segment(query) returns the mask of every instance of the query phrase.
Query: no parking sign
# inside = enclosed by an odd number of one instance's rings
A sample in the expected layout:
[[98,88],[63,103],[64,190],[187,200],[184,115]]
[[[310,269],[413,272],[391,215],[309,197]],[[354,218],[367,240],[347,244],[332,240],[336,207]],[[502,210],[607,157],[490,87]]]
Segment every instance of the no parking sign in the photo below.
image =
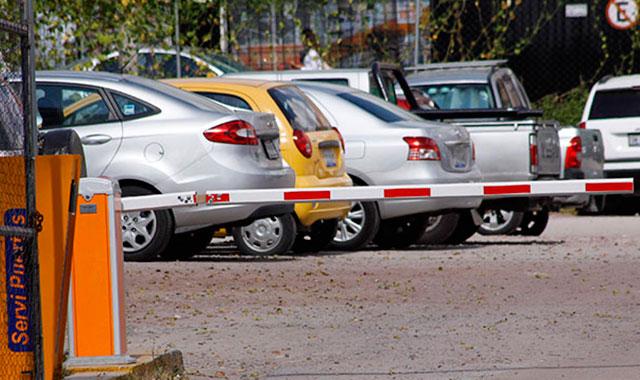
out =
[[638,7],[637,0],[609,0],[605,12],[607,21],[612,28],[619,30],[627,30],[632,28],[636,25],[638,12]]

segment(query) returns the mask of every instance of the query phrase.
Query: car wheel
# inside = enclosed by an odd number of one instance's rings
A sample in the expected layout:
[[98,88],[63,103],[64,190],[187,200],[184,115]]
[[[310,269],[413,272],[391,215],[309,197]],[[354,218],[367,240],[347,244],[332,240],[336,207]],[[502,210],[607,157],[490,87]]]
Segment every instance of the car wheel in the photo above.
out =
[[462,244],[475,234],[479,230],[480,226],[476,225],[471,214],[471,211],[463,211],[458,213],[458,222],[454,230],[450,236],[444,241],[445,244],[449,244],[453,245]]
[[[158,255],[166,249],[173,234],[174,226],[173,219],[169,210],[145,210],[143,211],[123,212],[121,217],[122,229],[122,239],[124,259],[128,261],[148,261],[156,259]],[[150,195],[155,194],[148,189],[138,186],[123,186],[122,191],[122,197]]]
[[380,225],[380,228],[373,241],[381,248],[385,249],[394,248],[405,248],[417,242],[421,237],[430,223],[430,218],[421,214],[387,220],[383,220]]
[[284,254],[290,250],[294,242],[296,235],[296,223],[294,217],[289,213],[284,215],[267,217],[256,220],[247,226],[235,227],[231,230],[236,244],[241,253],[247,255],[257,255],[262,256]]
[[544,209],[539,211],[530,211],[525,213],[522,224],[520,226],[520,234],[526,236],[540,236],[545,230],[549,220],[549,209]]
[[506,235],[512,233],[515,229],[521,225],[524,216],[524,212],[502,210],[498,209],[496,210],[486,210],[483,216],[483,222],[479,227],[478,232],[483,235]]
[[354,202],[346,218],[338,222],[337,232],[329,246],[333,249],[351,251],[360,249],[367,245],[373,238],[379,229],[380,223],[380,219],[375,202]]
[[160,253],[160,257],[165,260],[173,261],[178,260],[185,260],[190,258],[204,250],[208,246],[212,239],[213,235],[213,230],[209,228],[202,229],[173,235],[165,251]]
[[331,219],[327,220],[321,220],[314,223],[311,226],[309,231],[299,232],[296,237],[292,250],[297,253],[312,252],[317,252],[326,248],[331,242],[336,235],[338,224],[338,219]]
[[447,213],[449,214],[433,215],[428,217],[428,224],[424,232],[420,238],[418,243],[427,244],[442,244],[452,235],[458,223],[459,217],[459,213]]

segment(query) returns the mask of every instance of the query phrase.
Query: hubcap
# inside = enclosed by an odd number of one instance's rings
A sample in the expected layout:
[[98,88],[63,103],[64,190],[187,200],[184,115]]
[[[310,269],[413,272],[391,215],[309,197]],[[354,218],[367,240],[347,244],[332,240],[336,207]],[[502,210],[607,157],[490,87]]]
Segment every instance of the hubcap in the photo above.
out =
[[435,216],[429,216],[428,219],[428,225],[425,231],[425,232],[429,232],[435,229],[440,223],[442,219],[442,215],[437,215]]
[[122,227],[123,233],[122,237],[123,241],[123,250],[125,253],[136,252],[146,248],[151,242],[155,236],[157,227],[156,216],[155,211],[139,211],[135,212],[127,212],[122,215]]
[[253,250],[260,253],[264,253],[270,251],[273,247],[277,246],[283,237],[283,227],[281,219],[278,217],[269,217],[267,218],[259,219],[247,226],[241,228],[242,241]]
[[487,230],[491,231],[495,231],[500,229],[504,227],[508,223],[509,223],[514,216],[514,211],[498,210],[490,210],[484,213],[483,219],[483,223],[482,227]]
[[338,223],[338,229],[334,241],[339,242],[345,242],[353,239],[360,234],[366,221],[364,209],[361,202],[355,202],[353,205],[346,218]]

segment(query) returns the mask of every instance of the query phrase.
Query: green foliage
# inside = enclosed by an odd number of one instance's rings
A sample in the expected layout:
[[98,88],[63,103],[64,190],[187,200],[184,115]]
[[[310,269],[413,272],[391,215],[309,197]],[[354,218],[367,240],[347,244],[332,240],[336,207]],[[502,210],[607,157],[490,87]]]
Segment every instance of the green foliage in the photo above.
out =
[[115,51],[122,51],[122,60],[133,54],[139,46],[163,46],[170,43],[173,30],[173,0],[166,0],[36,0],[34,4],[36,16],[36,41],[40,55],[37,64],[38,68],[51,68],[60,66],[80,58],[100,56]]
[[[432,41],[436,42],[443,39],[446,43],[446,50],[443,54],[432,57],[436,61],[467,61],[481,59],[501,59],[519,55],[526,46],[530,44],[543,27],[559,12],[563,9],[565,1],[561,0],[556,1],[542,0],[544,11],[537,16],[532,27],[528,28],[522,37],[514,40],[512,26],[516,19],[523,16],[522,0],[492,0],[468,2],[457,0],[439,0],[436,8],[431,10],[428,25]],[[463,21],[472,19],[478,23],[477,30],[468,31],[469,25],[465,25]]]
[[583,110],[589,94],[589,87],[584,83],[579,86],[563,94],[550,94],[540,99],[534,103],[533,108],[544,110],[544,118],[550,120],[558,120],[562,126],[569,125],[576,126],[580,120]]

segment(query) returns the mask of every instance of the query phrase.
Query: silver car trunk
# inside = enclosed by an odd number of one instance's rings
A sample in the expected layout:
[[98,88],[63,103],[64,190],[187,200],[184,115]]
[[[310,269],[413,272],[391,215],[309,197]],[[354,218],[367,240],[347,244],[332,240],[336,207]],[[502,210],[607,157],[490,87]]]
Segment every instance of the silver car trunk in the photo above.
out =
[[281,156],[280,152],[279,135],[279,130],[276,123],[274,115],[269,113],[236,111],[236,113],[239,117],[248,122],[253,126],[256,132],[256,135],[260,141],[259,158],[265,159],[271,161],[280,160]]
[[419,122],[406,121],[395,123],[404,127],[419,128],[425,131],[425,136],[430,137],[439,143],[439,147],[441,155],[441,165],[444,170],[450,172],[468,172],[472,169],[473,163],[473,148],[471,139],[469,134],[465,128],[444,123],[430,122]]

